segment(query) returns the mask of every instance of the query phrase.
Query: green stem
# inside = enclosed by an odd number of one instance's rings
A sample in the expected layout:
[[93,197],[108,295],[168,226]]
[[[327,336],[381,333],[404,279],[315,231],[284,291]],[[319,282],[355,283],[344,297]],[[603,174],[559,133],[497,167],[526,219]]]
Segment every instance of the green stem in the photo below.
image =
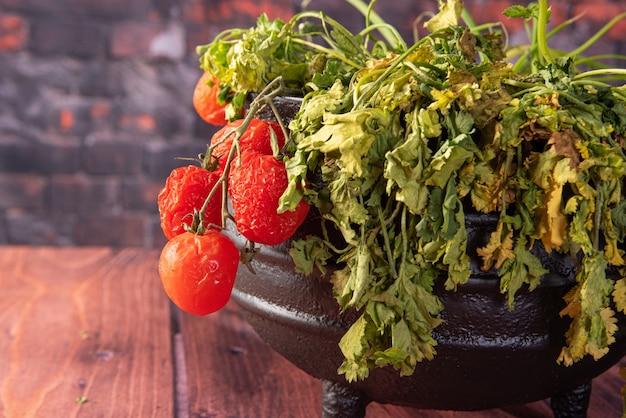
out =
[[303,39],[297,38],[293,38],[292,42],[307,46],[312,49],[322,52],[340,60],[350,66],[356,69],[360,69],[364,67],[363,66],[341,54],[331,49],[322,46],[313,42],[310,42]]
[[386,45],[390,45],[393,48],[398,51],[403,51],[408,47],[398,32],[395,32],[395,28],[391,27],[385,23],[378,24],[370,24],[357,35],[362,36],[370,34],[372,31],[377,30],[380,32],[385,31],[393,31],[397,34],[395,35],[398,39],[395,44],[391,44],[388,39],[385,39]]
[[573,86],[581,86],[585,87],[587,86],[591,87],[604,88],[608,88],[612,87],[611,84],[595,80],[589,80],[588,79],[584,80],[572,81],[571,84]]
[[[342,24],[321,12],[304,11],[298,14],[290,20],[290,25],[293,31],[296,31],[295,27],[301,21],[308,19],[318,19],[323,30],[315,33],[311,32],[306,34],[308,36],[313,36],[317,35],[324,39],[333,49],[326,48],[320,45],[316,42],[310,42],[300,37],[293,37],[292,41],[306,46],[312,49],[327,53],[336,58],[341,60],[358,69],[363,66],[360,64],[354,64],[354,60],[350,60],[346,55],[346,50],[355,51],[347,53],[363,60],[368,59],[370,55],[369,51],[361,46],[357,41],[356,37],[347,29]],[[350,48],[345,45],[338,45],[335,39],[339,39],[350,44]],[[331,30],[327,29],[330,25]]]
[[515,149],[508,148],[510,149],[508,150],[504,167],[504,172],[500,174],[503,176],[502,184],[502,188],[501,203],[502,207],[501,211],[500,218],[503,218],[506,214],[507,205],[506,200],[506,193],[508,185],[507,184],[508,178],[507,173],[508,173],[516,153]]
[[602,218],[602,208],[604,201],[604,188],[602,184],[599,188],[598,186],[595,202],[595,206],[594,220],[592,241],[594,250],[597,252],[600,246],[600,225]]
[[[211,200],[218,190],[222,185],[222,223],[221,227],[224,228],[226,220],[229,215],[227,207],[227,193],[228,177],[232,163],[239,149],[239,141],[251,122],[256,116],[261,107],[268,103],[271,103],[273,99],[284,91],[284,85],[282,77],[277,77],[268,84],[251,103],[248,111],[241,125],[235,129],[223,140],[225,141],[230,135],[235,135],[225,164],[224,171],[209,193],[203,204],[199,214],[199,234],[203,233],[204,223],[203,216]],[[207,152],[207,158],[210,158],[213,149],[217,144],[210,146]]]
[[540,61],[542,63],[552,63],[553,61],[547,41],[546,33],[548,22],[548,10],[547,0],[538,0],[538,17],[535,31],[536,33],[536,39]]
[[[528,61],[530,61],[531,72],[534,69],[533,56],[536,50],[535,43],[535,32],[529,25],[527,21],[524,21],[525,30],[529,37],[530,43],[528,46],[518,46],[514,48],[509,49],[508,53],[514,53],[519,50],[519,56],[513,67],[513,71],[517,73],[522,71],[524,67],[528,66]],[[514,54],[509,58],[516,56]]]
[[290,135],[288,130],[284,122],[280,112],[273,100],[268,103],[273,113],[274,114],[283,134],[283,135],[286,140],[284,145],[282,149],[278,150],[279,151],[274,150],[274,145],[278,145],[277,141],[275,141],[275,135],[271,135],[271,141],[272,149],[274,153],[274,157],[281,159],[285,156],[281,154],[287,147],[287,146],[290,141]]
[[387,256],[389,265],[391,270],[391,274],[395,280],[398,276],[393,255],[393,250],[392,250],[386,225],[381,205],[378,205],[378,211],[379,221],[381,225],[381,230],[383,237]]
[[354,7],[367,19],[366,26],[370,27],[370,22],[377,26],[378,30],[386,41],[396,49],[403,48],[401,49],[406,49],[407,47],[402,38],[397,31],[387,24],[373,9],[376,0],[372,0],[369,5],[365,4],[362,0],[347,0],[345,1]]
[[559,91],[558,93],[560,97],[561,97],[574,104],[587,112],[591,114],[594,112],[594,108],[592,106],[585,103],[569,93],[564,91]]
[[402,248],[402,255],[401,259],[400,268],[402,269],[406,262],[407,262],[408,246],[409,241],[408,238],[406,221],[407,215],[407,209],[405,205],[402,206],[401,226]]
[[626,101],[626,91],[623,90],[625,89],[619,88],[612,88],[612,91],[613,95],[617,96],[620,100],[625,101]]
[[474,31],[477,25],[473,17],[465,7],[463,7],[461,14],[461,16],[462,20],[466,23],[467,27],[473,31]]
[[578,80],[590,77],[599,76],[608,76],[620,74],[622,75],[626,75],[626,69],[614,68],[608,68],[610,69],[605,69],[591,70],[578,74],[573,77],[574,80]]

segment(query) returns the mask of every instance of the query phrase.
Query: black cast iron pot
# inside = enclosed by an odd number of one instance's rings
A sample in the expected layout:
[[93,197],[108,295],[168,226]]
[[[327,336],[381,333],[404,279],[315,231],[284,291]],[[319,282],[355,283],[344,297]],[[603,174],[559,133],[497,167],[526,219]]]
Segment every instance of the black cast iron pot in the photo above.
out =
[[[391,367],[372,370],[367,379],[349,384],[337,370],[343,359],[338,342],[356,316],[354,312],[341,313],[332,293],[332,285],[323,277],[306,277],[295,273],[285,246],[262,249],[253,262],[256,275],[240,268],[233,295],[245,318],[265,342],[300,369],[323,381],[323,417],[363,417],[367,403],[371,401],[429,409],[456,410],[481,410],[551,398],[554,415],[558,417],[584,417],[587,409],[591,380],[618,362],[626,353],[626,338],[623,332],[619,334],[609,353],[598,361],[586,358],[570,367],[557,364],[556,360],[564,343],[564,334],[570,322],[558,314],[564,305],[562,297],[572,285],[576,268],[570,259],[559,255],[542,253],[542,263],[551,271],[534,291],[520,291],[515,300],[515,309],[510,312],[505,296],[500,293],[495,273],[479,271],[477,257],[473,254],[473,273],[469,283],[460,286],[456,292],[445,291],[440,283],[436,290],[445,307],[441,317],[446,321],[436,329],[437,353],[434,360],[419,362],[413,376],[403,378]],[[493,218],[467,215],[468,247],[474,249],[485,244],[488,235],[495,225]],[[619,315],[620,327],[624,329],[624,317]],[[299,232],[304,235],[308,228],[305,223]]]

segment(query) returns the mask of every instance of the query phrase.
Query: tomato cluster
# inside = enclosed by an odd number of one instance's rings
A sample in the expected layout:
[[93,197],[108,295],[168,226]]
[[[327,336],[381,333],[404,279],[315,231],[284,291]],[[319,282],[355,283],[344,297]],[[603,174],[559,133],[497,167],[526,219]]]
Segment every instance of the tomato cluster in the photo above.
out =
[[[226,219],[232,219],[239,233],[252,242],[267,245],[276,245],[289,239],[306,218],[310,205],[302,199],[295,210],[278,213],[279,199],[287,188],[288,180],[284,162],[274,157],[272,143],[281,148],[285,142],[283,131],[277,122],[252,118],[245,121],[246,125],[243,131],[244,120],[240,119],[227,124],[214,134],[202,166],[189,165],[173,169],[157,198],[162,231],[168,240],[162,251],[159,262],[159,273],[166,293],[181,310],[198,315],[205,315],[221,309],[229,300],[239,265],[240,251],[231,239],[223,231]],[[208,85],[206,72],[199,81],[194,96],[194,106],[204,120],[219,122],[221,105],[217,102],[216,82]],[[232,208],[232,217],[223,200],[223,188],[227,188]]]

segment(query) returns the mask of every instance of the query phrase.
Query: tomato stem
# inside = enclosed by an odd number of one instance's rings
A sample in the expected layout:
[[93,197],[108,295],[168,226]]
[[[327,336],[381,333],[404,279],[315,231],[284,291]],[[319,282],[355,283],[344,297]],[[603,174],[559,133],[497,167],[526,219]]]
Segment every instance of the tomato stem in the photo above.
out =
[[252,260],[258,251],[253,241],[248,240],[248,245],[240,249],[240,259],[241,263],[245,265],[248,269],[251,274],[256,274],[256,272],[251,264]]
[[[285,86],[282,77],[277,77],[268,84],[251,103],[247,113],[240,126],[239,126],[226,136],[222,142],[232,135],[235,135],[222,174],[207,196],[199,213],[199,227],[197,233],[201,235],[204,233],[203,216],[211,200],[216,193],[220,186],[222,186],[222,213],[221,228],[225,228],[227,219],[232,217],[229,212],[227,207],[228,189],[228,178],[231,166],[236,154],[241,156],[240,149],[240,140],[250,124],[262,107],[268,104],[275,110],[273,106],[273,99],[284,92]],[[214,158],[211,153],[217,144],[212,144],[208,149],[205,158]],[[286,132],[284,125],[279,121],[284,132]]]

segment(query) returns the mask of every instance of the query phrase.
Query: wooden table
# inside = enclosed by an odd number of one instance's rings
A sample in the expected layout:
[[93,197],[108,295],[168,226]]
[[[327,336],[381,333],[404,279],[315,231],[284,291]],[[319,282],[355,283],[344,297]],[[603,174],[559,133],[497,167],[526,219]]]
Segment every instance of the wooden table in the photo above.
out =
[[[39,417],[176,417],[180,418],[263,417],[315,417],[321,415],[320,382],[297,369],[265,345],[241,317],[233,303],[218,313],[202,318],[180,313],[172,308],[162,290],[157,271],[158,251],[139,249],[19,247],[0,247],[0,417],[18,418]],[[376,404],[368,405],[368,417],[384,418],[423,417],[514,417],[535,418],[551,416],[547,400],[531,404],[479,412],[426,411]],[[607,418],[621,416],[620,388],[623,384],[617,365],[594,381],[589,417]]]

